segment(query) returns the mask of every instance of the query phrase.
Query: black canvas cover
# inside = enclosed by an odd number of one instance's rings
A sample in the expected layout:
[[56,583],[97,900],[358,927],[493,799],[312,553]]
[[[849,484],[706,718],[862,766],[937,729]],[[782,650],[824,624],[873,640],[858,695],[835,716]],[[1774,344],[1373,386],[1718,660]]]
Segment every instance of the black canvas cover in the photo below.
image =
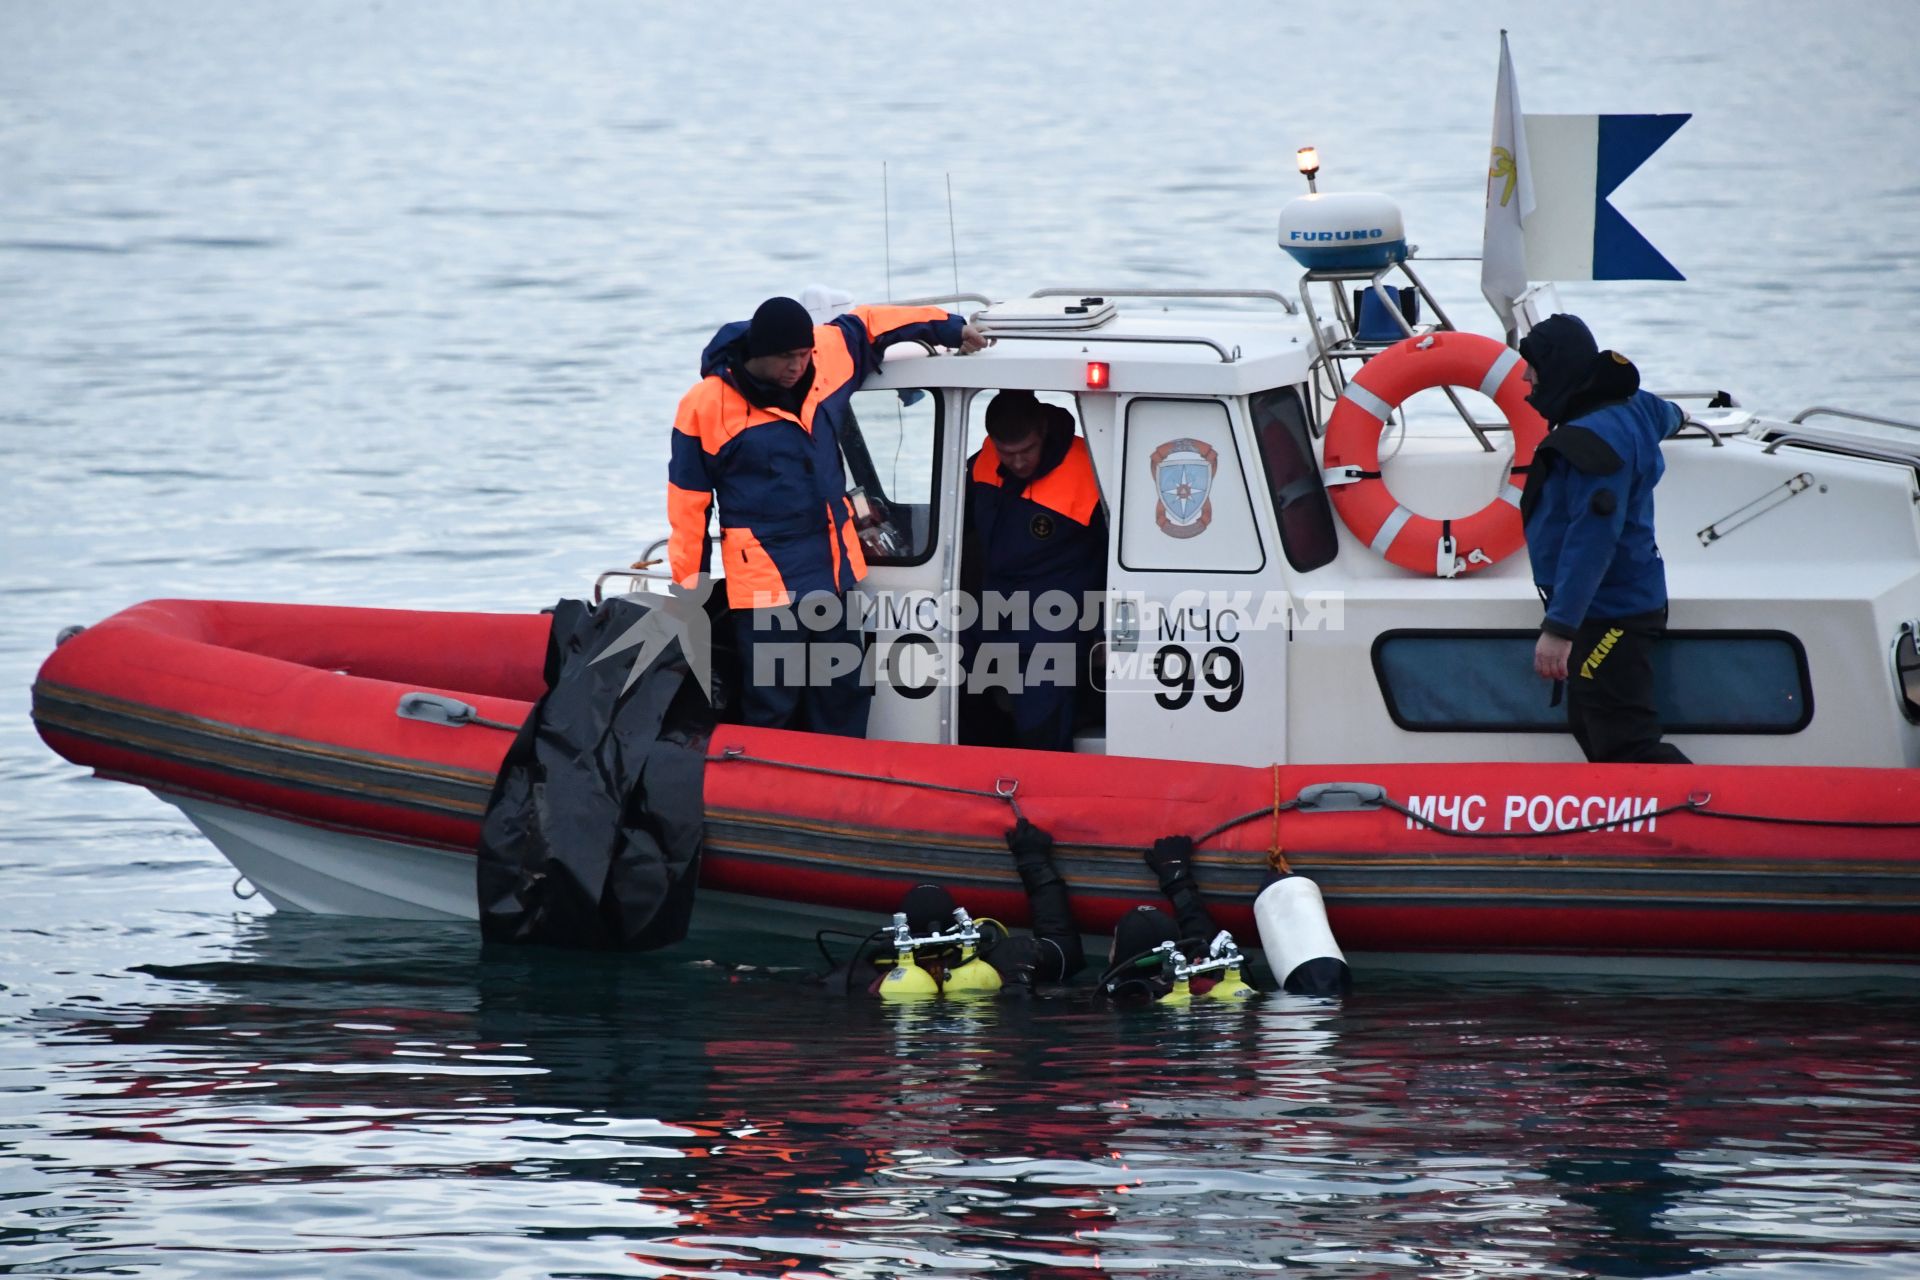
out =
[[685,635],[670,639],[646,620],[652,607],[641,597],[615,597],[596,607],[565,599],[554,608],[545,666],[547,686],[507,753],[489,800],[478,850],[477,891],[482,932],[487,941],[548,943],[571,947],[643,950],[669,945],[686,936],[702,850],[704,756],[713,724],[711,707],[681,651]]

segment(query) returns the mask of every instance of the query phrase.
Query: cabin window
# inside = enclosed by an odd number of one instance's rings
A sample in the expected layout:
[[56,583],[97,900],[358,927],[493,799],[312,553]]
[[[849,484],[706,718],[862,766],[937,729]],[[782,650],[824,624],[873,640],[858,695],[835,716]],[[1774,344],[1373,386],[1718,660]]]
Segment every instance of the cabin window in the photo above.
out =
[[1920,645],[1917,645],[1916,633],[1920,631],[1920,622],[1910,621],[1901,625],[1894,647],[1893,662],[1895,681],[1902,700],[1902,712],[1910,722],[1920,723]]
[[1304,401],[1295,387],[1280,387],[1252,395],[1249,408],[1265,481],[1275,509],[1283,553],[1293,570],[1306,573],[1330,563],[1337,555],[1338,539],[1332,509],[1313,450]]
[[868,562],[880,565],[919,565],[929,560],[937,541],[939,469],[945,415],[944,396],[939,390],[872,390],[856,391],[841,442],[849,489]]
[[1217,399],[1183,400],[1136,397],[1126,403],[1122,470],[1119,562],[1128,571],[1256,573],[1265,566],[1265,556],[1254,518],[1251,498],[1227,406]]
[[[1372,663],[1390,716],[1400,728],[1422,732],[1567,732],[1565,706],[1550,706],[1550,686],[1532,673],[1537,630],[1402,630],[1383,633],[1373,644]],[[1791,734],[1806,728],[1813,716],[1809,669],[1803,645],[1792,634],[1776,631],[1675,631],[1669,631],[1654,651],[1656,702],[1663,729],[1669,733],[1718,734]]]

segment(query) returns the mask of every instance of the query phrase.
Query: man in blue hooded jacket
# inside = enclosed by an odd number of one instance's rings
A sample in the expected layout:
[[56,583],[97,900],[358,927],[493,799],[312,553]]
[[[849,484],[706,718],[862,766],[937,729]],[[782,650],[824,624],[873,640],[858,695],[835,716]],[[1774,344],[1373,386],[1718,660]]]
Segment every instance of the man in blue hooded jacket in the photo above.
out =
[[1534,579],[1547,607],[1533,661],[1537,675],[1566,683],[1569,727],[1589,760],[1686,764],[1686,755],[1662,740],[1654,698],[1652,647],[1665,630],[1668,601],[1663,563],[1655,540],[1653,491],[1665,469],[1660,443],[1684,421],[1680,407],[1640,389],[1638,372],[1626,356],[1599,349],[1587,326],[1576,316],[1557,313],[1533,328],[1518,346],[1533,389],[1527,399],[1545,417],[1550,429],[1531,466],[1520,506]]

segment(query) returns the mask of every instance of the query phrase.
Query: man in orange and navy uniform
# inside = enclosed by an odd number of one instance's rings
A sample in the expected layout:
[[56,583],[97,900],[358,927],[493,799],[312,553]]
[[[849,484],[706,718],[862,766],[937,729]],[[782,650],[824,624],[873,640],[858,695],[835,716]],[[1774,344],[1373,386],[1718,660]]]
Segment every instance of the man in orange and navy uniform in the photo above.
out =
[[[899,340],[919,340],[972,353],[986,341],[961,318],[934,307],[856,307],[817,327],[799,301],[778,296],[761,304],[750,322],[731,322],[716,333],[701,357],[702,380],[681,399],[676,419],[669,466],[670,569],[677,583],[691,588],[708,569],[708,509],[717,499],[728,605],[734,612],[742,675],[741,712],[744,723],[864,737],[871,690],[861,682],[861,637],[846,616],[845,593],[867,568],[847,498],[839,438],[852,395],[880,365],[882,349]],[[781,652],[755,661],[755,645],[781,644]],[[818,628],[795,627],[796,616],[824,619]],[[823,593],[833,599],[799,610],[802,600]]]
[[[986,415],[987,440],[969,465],[968,514],[970,585],[976,571],[984,622],[970,633],[966,647],[970,694],[998,685],[1014,673],[994,670],[994,663],[1018,658],[1017,688],[1009,690],[1010,733],[983,735],[1009,738],[1011,745],[1041,750],[1071,750],[1078,688],[1084,683],[1095,630],[1084,611],[1105,586],[1107,524],[1086,441],[1076,435],[1071,412],[1041,403],[1029,390],[1002,390],[989,402]],[[1069,619],[1044,606],[1048,593],[1065,593],[1077,608]],[[1015,603],[1011,613],[994,611],[994,595]]]

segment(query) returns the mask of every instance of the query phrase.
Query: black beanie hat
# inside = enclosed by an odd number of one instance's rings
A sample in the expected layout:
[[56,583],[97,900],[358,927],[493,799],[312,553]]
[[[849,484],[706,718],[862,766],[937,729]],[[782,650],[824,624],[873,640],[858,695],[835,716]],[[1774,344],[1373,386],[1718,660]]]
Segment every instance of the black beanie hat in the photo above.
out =
[[753,315],[747,337],[747,358],[778,354],[801,349],[811,349],[814,345],[814,326],[811,316],[803,305],[794,299],[782,296],[770,298],[761,304]]
[[1044,426],[1043,406],[1032,392],[1024,389],[1005,389],[996,393],[986,407],[985,430],[997,442],[1011,443],[1023,440]]
[[953,924],[954,900],[945,887],[929,884],[923,884],[910,889],[901,900],[898,909],[907,916],[909,928],[914,936],[921,937],[944,931]]
[[1178,931],[1174,920],[1158,907],[1142,905],[1129,910],[1115,925],[1112,960],[1115,965],[1146,955],[1162,942],[1178,941]]

